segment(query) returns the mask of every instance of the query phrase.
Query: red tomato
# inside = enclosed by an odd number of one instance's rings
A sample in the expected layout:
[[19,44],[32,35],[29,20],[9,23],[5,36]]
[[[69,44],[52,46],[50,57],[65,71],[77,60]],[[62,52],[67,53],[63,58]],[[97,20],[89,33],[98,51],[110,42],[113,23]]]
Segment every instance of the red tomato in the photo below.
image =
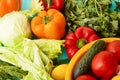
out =
[[113,54],[115,54],[119,62],[120,62],[120,40],[115,40],[117,41],[114,41],[108,44],[106,48],[106,50],[111,51],[109,52],[113,52]]
[[96,80],[96,78],[88,74],[83,74],[85,75],[81,75],[76,78],[76,80]]
[[103,79],[99,79],[102,80],[112,80],[109,78],[101,78]]
[[0,0],[0,17],[5,15],[5,14],[10,12],[13,11],[18,11],[20,8],[21,0]]
[[115,56],[113,56],[115,55],[108,51],[102,51],[100,52],[94,56],[94,57],[91,64],[92,69],[93,73],[96,73],[94,74],[102,78],[110,78],[111,77],[116,73],[118,65],[118,62]]

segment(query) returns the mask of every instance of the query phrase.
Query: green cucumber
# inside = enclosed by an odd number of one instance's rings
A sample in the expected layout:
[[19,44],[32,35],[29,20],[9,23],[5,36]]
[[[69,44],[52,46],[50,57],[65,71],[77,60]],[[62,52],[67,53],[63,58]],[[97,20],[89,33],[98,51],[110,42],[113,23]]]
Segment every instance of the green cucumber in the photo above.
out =
[[78,62],[73,71],[73,80],[75,80],[79,75],[84,74],[89,72],[91,67],[91,62],[94,56],[99,52],[105,49],[106,43],[102,40],[97,40],[91,47],[87,52]]

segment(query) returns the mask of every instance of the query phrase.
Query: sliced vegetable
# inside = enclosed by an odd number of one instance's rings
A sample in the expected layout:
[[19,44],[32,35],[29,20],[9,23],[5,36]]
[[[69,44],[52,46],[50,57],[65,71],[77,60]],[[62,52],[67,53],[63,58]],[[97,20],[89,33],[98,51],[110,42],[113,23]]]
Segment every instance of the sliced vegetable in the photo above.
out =
[[21,0],[0,0],[0,17],[1,17],[10,12],[15,11],[19,11],[21,7]]
[[45,10],[52,9],[56,9],[61,11],[63,9],[64,5],[64,0],[42,0],[42,4],[43,4]]
[[88,27],[84,26],[82,27],[80,27],[76,29],[74,33],[67,34],[65,38],[65,46],[67,53],[67,54],[70,60],[72,57],[73,57],[76,52],[86,44],[92,41],[99,39],[99,35],[98,37],[94,30]]
[[38,15],[39,16],[37,16],[32,19],[31,26],[32,31],[38,38],[42,38],[57,39],[61,39],[65,34],[65,29],[66,23],[64,15],[59,11],[55,9],[50,9],[47,11],[44,10],[39,12]]
[[101,51],[96,54],[92,60],[91,66],[92,70],[94,73],[96,75],[102,78],[110,78],[116,74],[118,66],[118,62],[116,57],[115,56],[115,55],[108,51],[104,51],[106,50],[102,51]]
[[78,62],[75,66],[73,70],[73,79],[75,79],[79,76],[90,71],[91,63],[94,56],[99,52],[105,49],[106,43],[102,40],[97,40],[85,54],[84,56],[83,54],[83,56]]

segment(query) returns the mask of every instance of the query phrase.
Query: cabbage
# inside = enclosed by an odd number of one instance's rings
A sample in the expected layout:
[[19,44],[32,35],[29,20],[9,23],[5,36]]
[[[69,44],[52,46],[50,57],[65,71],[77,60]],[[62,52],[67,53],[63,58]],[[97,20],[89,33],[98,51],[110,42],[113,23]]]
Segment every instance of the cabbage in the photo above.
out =
[[6,46],[13,46],[17,44],[24,38],[31,38],[32,37],[32,33],[30,27],[30,23],[28,21],[27,17],[19,12],[12,12],[7,14],[1,18],[0,19],[0,35],[1,33],[0,37],[0,41]]
[[42,5],[42,1],[40,0],[32,0],[30,6],[30,11],[35,13],[39,12],[39,11],[44,9],[44,7]]

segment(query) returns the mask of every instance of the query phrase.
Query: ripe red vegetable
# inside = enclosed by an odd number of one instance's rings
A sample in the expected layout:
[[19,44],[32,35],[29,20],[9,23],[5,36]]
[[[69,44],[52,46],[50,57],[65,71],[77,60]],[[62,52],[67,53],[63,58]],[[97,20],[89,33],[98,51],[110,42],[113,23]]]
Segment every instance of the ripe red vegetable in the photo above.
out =
[[50,8],[59,10],[59,11],[63,9],[64,5],[64,0],[42,0],[43,3],[41,4],[44,6],[45,10],[51,9]]
[[21,7],[21,1],[23,0],[0,0],[0,17],[1,17],[10,12],[15,11],[19,11]]
[[115,56],[115,55],[108,51],[102,51],[98,53],[94,56],[94,57],[91,64],[91,67],[94,74],[102,78],[111,78],[114,74],[115,76],[118,66],[118,62]]
[[86,44],[92,41],[99,39],[99,37],[95,32],[94,30],[88,27],[82,26],[84,27],[78,27],[75,31],[74,33],[70,33],[66,35],[65,40],[65,46],[67,55],[70,60],[76,52]]
[[115,40],[117,41],[114,41],[108,44],[106,48],[106,50],[110,51],[111,52],[116,55],[117,58],[120,63],[120,40]]
[[75,80],[96,80],[96,78],[88,74],[86,74],[78,76]]

